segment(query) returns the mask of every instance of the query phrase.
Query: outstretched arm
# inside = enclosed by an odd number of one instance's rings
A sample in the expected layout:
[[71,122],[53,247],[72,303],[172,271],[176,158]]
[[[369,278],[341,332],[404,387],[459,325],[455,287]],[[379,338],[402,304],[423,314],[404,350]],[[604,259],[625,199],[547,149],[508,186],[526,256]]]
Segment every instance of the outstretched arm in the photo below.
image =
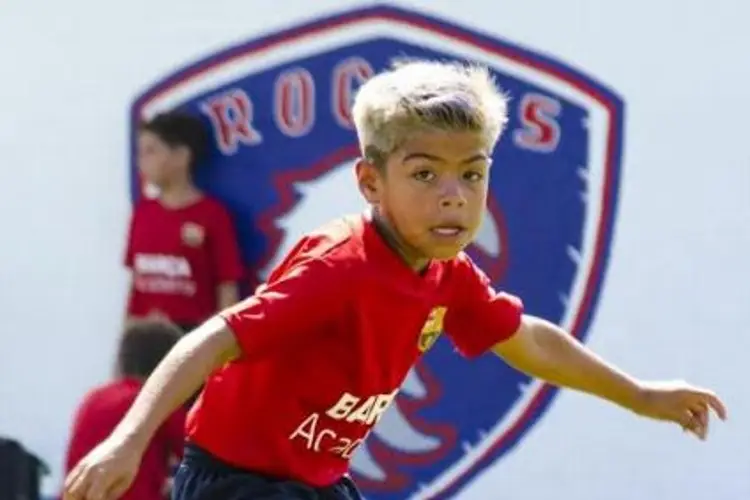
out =
[[640,415],[662,420],[675,422],[703,439],[707,432],[709,408],[713,409],[723,420],[726,416],[726,410],[722,402],[710,391],[693,387],[681,382],[663,383],[651,383],[639,381],[596,355],[570,335],[552,323],[532,316],[524,315],[519,328],[515,335],[493,347],[493,351],[510,365],[523,372],[556,385],[592,394],[631,410]]
[[[78,463],[66,478],[63,499],[85,499],[104,498],[105,493],[116,497],[128,488],[139,466],[141,456],[155,433],[173,412],[198,390],[213,371],[239,355],[240,349],[233,333],[226,325],[223,319],[217,316],[181,339],[166,356],[147,380],[130,409],[108,439]],[[115,443],[117,447],[126,451],[116,457],[109,443]]]
[[155,433],[173,412],[198,390],[212,372],[241,354],[237,339],[221,317],[216,316],[181,339],[158,366],[148,379],[128,412],[114,432],[134,442],[139,449],[144,449]]
[[[285,272],[279,272],[252,296],[224,311],[180,340],[150,376],[129,411],[111,435],[81,460],[66,479],[63,500],[98,500],[102,498],[116,498],[129,487],[136,475],[142,455],[152,437],[170,415],[192,395],[215,370],[241,355],[243,359],[260,359],[293,345],[298,347],[316,341],[316,335],[344,310],[352,282],[351,273],[338,271],[345,268],[325,259],[305,256],[302,241],[299,262],[289,260]],[[300,317],[306,321],[301,326]]]

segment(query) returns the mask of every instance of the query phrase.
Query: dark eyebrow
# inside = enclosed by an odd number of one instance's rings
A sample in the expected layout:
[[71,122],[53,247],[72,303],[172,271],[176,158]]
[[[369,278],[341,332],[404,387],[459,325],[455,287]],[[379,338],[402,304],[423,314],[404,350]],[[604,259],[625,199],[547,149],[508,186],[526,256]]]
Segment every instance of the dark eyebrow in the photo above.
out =
[[[402,161],[405,162],[412,160],[427,160],[439,162],[444,162],[445,160],[437,156],[426,153],[417,152],[406,155]],[[481,153],[473,156],[467,159],[462,162],[464,164],[468,164],[473,163],[477,161],[483,160],[487,160],[490,158],[485,154]]]
[[482,153],[475,155],[461,163],[468,164],[473,163],[481,160],[485,161],[489,160],[489,157],[485,154]]
[[440,162],[444,161],[443,159],[434,155],[429,154],[425,153],[415,152],[417,153],[411,153],[405,156],[402,161],[405,162],[413,160],[428,160]]

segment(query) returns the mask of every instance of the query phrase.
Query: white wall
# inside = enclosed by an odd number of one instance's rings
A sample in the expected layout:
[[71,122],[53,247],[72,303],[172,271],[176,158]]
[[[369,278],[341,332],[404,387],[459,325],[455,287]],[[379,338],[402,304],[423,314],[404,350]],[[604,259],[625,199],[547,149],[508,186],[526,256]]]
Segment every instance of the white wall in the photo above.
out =
[[[686,378],[718,389],[730,407],[731,421],[714,427],[708,443],[693,442],[675,429],[636,419],[599,401],[569,393],[563,394],[518,448],[466,490],[465,498],[543,499],[552,496],[582,500],[654,498],[735,500],[750,497],[750,398],[744,381],[750,314],[750,158],[746,117],[750,115],[750,33],[745,30],[750,7],[740,0],[716,2],[689,0],[606,2],[598,0],[504,2],[427,0],[409,3],[553,55],[612,85],[624,98],[627,108],[626,141],[619,215],[611,264],[589,345],[640,376]],[[344,0],[278,0],[266,11],[258,3],[236,0],[107,3],[88,0],[46,3],[6,0],[0,13],[0,249],[0,434],[15,434],[56,467],[50,488],[56,485],[70,414],[83,390],[107,377],[124,298],[125,276],[119,265],[127,214],[127,111],[133,95],[174,68],[265,29],[280,28],[307,15],[358,3]]]

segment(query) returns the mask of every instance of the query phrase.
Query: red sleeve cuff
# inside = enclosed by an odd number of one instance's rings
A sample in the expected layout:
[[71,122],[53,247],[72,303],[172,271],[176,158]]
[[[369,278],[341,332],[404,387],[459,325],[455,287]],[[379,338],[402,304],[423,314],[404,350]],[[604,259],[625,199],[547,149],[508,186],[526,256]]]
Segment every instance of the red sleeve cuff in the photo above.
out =
[[459,323],[457,327],[463,335],[454,335],[453,338],[458,352],[467,359],[473,359],[485,353],[495,345],[511,338],[520,329],[523,313],[523,304],[520,298],[506,293],[498,293],[494,298],[474,312],[470,317],[465,316],[457,319]]

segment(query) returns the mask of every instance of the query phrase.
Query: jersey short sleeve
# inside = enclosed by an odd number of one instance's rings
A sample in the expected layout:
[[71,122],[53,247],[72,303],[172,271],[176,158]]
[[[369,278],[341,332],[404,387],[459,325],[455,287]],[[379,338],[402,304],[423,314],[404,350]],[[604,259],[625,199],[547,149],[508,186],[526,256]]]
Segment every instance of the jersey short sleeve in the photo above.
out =
[[453,275],[453,301],[449,306],[445,321],[445,331],[461,354],[469,359],[482,354],[494,345],[510,338],[519,329],[523,312],[523,303],[518,297],[495,290],[487,276],[465,255],[461,255],[456,262]]
[[322,257],[312,257],[287,264],[272,275],[268,282],[260,286],[252,296],[225,310],[221,314],[236,337],[246,358],[260,358],[287,348],[298,348],[328,333],[340,323],[349,281],[344,270]]

